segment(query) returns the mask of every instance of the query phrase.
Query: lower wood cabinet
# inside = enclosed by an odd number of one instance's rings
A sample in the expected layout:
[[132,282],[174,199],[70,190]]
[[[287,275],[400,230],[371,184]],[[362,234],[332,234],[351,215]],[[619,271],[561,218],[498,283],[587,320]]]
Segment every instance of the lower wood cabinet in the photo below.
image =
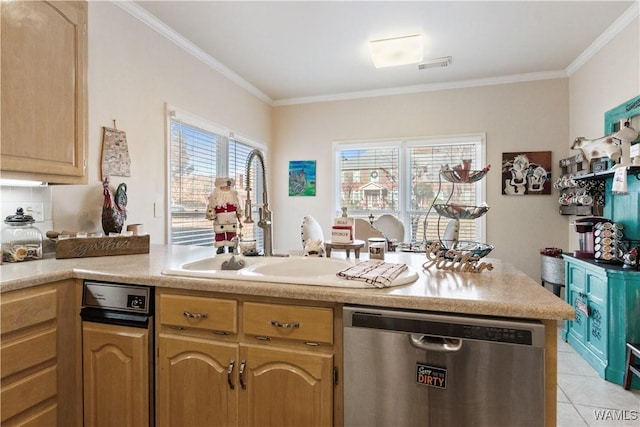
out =
[[153,381],[152,373],[149,369],[152,338],[148,329],[87,322],[82,323],[83,358],[84,414],[84,427],[108,427],[112,426],[127,427],[150,426],[153,415],[150,411],[150,399]]
[[332,425],[333,409],[333,354],[311,353],[298,350],[278,349],[257,345],[241,345],[241,364],[246,363],[241,379],[240,402],[240,426],[303,426],[316,427]]
[[0,305],[0,327],[1,331],[0,350],[0,423],[4,426],[67,426],[82,425],[81,383],[78,338],[76,334],[77,322],[75,281],[69,280],[21,290],[2,293]]
[[238,400],[236,364],[239,360],[239,344],[220,342],[199,338],[161,333],[158,340],[157,419],[157,426],[202,426],[223,427],[236,425]]
[[335,358],[333,316],[333,308],[238,300],[189,295],[176,295],[157,289],[158,322],[157,403],[157,425],[178,427],[187,425],[228,426],[332,426],[334,422],[334,382]]

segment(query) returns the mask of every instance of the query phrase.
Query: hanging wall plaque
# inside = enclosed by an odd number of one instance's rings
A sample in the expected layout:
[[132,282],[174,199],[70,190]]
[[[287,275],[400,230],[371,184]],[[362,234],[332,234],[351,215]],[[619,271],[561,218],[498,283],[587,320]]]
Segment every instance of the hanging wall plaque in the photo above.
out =
[[103,127],[102,171],[102,179],[108,176],[131,176],[130,168],[131,162],[129,154],[126,136],[125,132],[115,128],[115,120],[114,122],[114,128]]

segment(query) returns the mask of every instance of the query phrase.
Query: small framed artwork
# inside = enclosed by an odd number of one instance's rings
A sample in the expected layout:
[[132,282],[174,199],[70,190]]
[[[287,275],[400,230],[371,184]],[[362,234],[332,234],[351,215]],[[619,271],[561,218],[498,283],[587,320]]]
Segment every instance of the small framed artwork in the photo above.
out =
[[316,196],[316,160],[297,160],[289,162],[289,196]]
[[592,166],[592,170],[594,173],[603,172],[609,169],[610,165],[608,160],[605,158],[601,159],[599,159],[593,160],[591,164]]
[[502,158],[502,194],[507,195],[551,195],[551,151],[544,151],[542,152],[503,153]]

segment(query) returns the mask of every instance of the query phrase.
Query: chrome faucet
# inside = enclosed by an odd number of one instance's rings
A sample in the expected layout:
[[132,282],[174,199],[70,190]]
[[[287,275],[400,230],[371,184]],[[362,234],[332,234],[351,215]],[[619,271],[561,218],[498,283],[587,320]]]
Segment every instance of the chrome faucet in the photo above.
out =
[[250,178],[251,180],[251,167],[254,157],[257,158],[262,169],[263,192],[262,199],[262,207],[259,208],[259,214],[258,227],[262,228],[264,233],[264,256],[273,256],[272,223],[272,213],[269,209],[268,201],[267,188],[266,173],[264,157],[260,150],[255,149],[250,152],[247,159],[245,171],[245,188],[246,192],[245,213],[245,223],[249,224],[254,223],[252,216],[251,187]]
[[241,237],[240,235],[236,235],[231,239],[232,245],[232,252],[230,252],[234,255],[240,255],[239,244]]

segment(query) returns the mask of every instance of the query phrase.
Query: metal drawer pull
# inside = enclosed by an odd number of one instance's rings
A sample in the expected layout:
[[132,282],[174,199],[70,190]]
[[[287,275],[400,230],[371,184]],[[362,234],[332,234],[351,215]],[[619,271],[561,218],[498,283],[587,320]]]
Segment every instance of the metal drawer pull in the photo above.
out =
[[276,320],[271,320],[271,325],[280,328],[291,328],[291,329],[300,327],[300,323],[296,322],[282,323]]
[[195,319],[204,319],[208,318],[208,314],[206,313],[191,313],[185,310],[183,313],[184,316],[188,318]]
[[234,360],[231,360],[227,371],[228,377],[229,378],[227,378],[230,389],[233,390],[235,389],[235,386],[232,379],[232,373],[234,368],[235,362]]
[[244,372],[246,365],[246,361],[243,360],[241,363],[239,371],[239,376],[240,384],[242,389],[246,389],[246,384],[244,380]]

